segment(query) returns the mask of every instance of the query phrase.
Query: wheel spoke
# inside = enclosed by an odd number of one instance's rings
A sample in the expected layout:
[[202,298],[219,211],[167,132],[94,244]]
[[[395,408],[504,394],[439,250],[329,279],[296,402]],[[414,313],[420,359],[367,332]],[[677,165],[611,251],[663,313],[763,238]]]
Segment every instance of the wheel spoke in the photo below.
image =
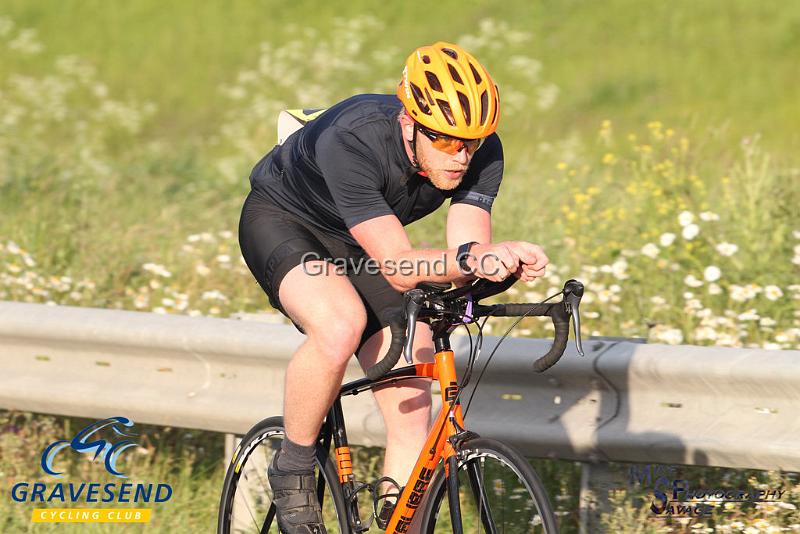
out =
[[[557,530],[556,522],[543,485],[525,458],[509,447],[490,439],[476,438],[463,446],[460,452],[459,472],[459,505],[464,532],[479,532],[489,534],[515,534],[520,532],[538,534],[555,534]],[[431,483],[431,489],[434,493],[429,499],[423,514],[424,527],[428,533],[452,531],[451,514],[445,508],[450,507],[450,499],[443,498],[446,490],[445,475],[439,470]]]
[[[229,466],[222,495],[217,534],[278,534],[277,517],[277,511],[272,499],[273,495],[267,476],[267,469],[275,454],[280,448],[284,434],[281,418],[273,418],[263,422],[248,433],[240,444],[237,463]],[[317,463],[316,471],[319,493],[328,532],[333,534],[346,532],[345,505],[333,464],[329,460],[323,464]],[[235,471],[235,465],[240,465],[239,472]]]

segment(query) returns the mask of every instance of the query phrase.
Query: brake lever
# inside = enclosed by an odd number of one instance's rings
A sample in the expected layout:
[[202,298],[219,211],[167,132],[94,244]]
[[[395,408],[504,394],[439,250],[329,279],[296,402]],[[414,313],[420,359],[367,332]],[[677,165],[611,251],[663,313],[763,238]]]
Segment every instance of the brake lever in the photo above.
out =
[[584,287],[582,283],[574,279],[570,279],[565,283],[563,292],[564,296],[563,299],[566,311],[572,316],[577,352],[584,357],[580,332],[580,320],[579,307],[581,299],[584,293]]
[[406,314],[407,320],[405,345],[403,353],[406,361],[410,366],[413,362],[413,343],[415,334],[417,318],[422,305],[423,299],[425,294],[423,290],[419,289],[413,289],[405,292],[406,304]]

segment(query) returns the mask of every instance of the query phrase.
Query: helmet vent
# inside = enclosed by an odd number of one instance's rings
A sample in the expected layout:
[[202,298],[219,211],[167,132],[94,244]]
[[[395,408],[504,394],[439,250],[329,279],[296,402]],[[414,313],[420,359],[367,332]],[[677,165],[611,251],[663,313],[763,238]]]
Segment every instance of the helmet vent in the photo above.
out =
[[410,83],[412,93],[417,105],[424,114],[428,115],[432,115],[430,108],[423,98],[422,92],[416,84]]
[[456,124],[451,108],[448,102],[437,98],[437,103],[442,111],[447,121],[450,126],[455,126]]
[[430,64],[431,61],[429,56],[427,55],[423,55],[422,58],[423,63],[428,64]]
[[441,51],[452,58],[456,60],[458,59],[458,55],[456,51],[450,48],[442,48]]
[[485,125],[488,113],[488,94],[486,90],[484,90],[481,95],[481,110],[480,125]]
[[429,71],[425,71],[426,78],[429,84],[433,90],[438,92],[442,92],[442,87],[440,82],[437,76],[433,73]]
[[469,63],[473,76],[475,80],[476,84],[480,84],[482,82],[482,78],[481,77],[472,63]]
[[426,87],[425,89],[425,95],[429,104],[432,106],[434,105],[434,101],[430,93]]
[[463,85],[464,85],[464,83],[461,77],[458,72],[454,67],[452,64],[448,63],[448,67],[450,74],[454,81]]
[[471,111],[469,101],[466,95],[458,91],[457,95],[463,110],[465,120],[467,125],[471,125]]

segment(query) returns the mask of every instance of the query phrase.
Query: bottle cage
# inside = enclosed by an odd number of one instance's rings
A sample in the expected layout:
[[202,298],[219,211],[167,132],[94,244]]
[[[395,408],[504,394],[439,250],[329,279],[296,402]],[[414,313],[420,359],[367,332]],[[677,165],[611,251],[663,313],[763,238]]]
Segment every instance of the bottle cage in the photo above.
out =
[[278,138],[278,144],[282,144],[290,135],[300,129],[307,123],[314,119],[326,110],[318,108],[316,109],[294,109],[281,111],[278,116],[277,126]]

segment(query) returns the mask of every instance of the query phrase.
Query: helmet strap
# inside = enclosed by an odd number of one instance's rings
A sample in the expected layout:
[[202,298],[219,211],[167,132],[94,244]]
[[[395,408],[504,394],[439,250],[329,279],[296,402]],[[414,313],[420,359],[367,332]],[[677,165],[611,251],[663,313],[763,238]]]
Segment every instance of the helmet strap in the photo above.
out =
[[415,168],[420,169],[419,164],[417,159],[416,150],[416,143],[418,131],[418,127],[415,120],[413,126],[413,131],[412,138],[410,142],[410,146],[412,157],[412,164]]

